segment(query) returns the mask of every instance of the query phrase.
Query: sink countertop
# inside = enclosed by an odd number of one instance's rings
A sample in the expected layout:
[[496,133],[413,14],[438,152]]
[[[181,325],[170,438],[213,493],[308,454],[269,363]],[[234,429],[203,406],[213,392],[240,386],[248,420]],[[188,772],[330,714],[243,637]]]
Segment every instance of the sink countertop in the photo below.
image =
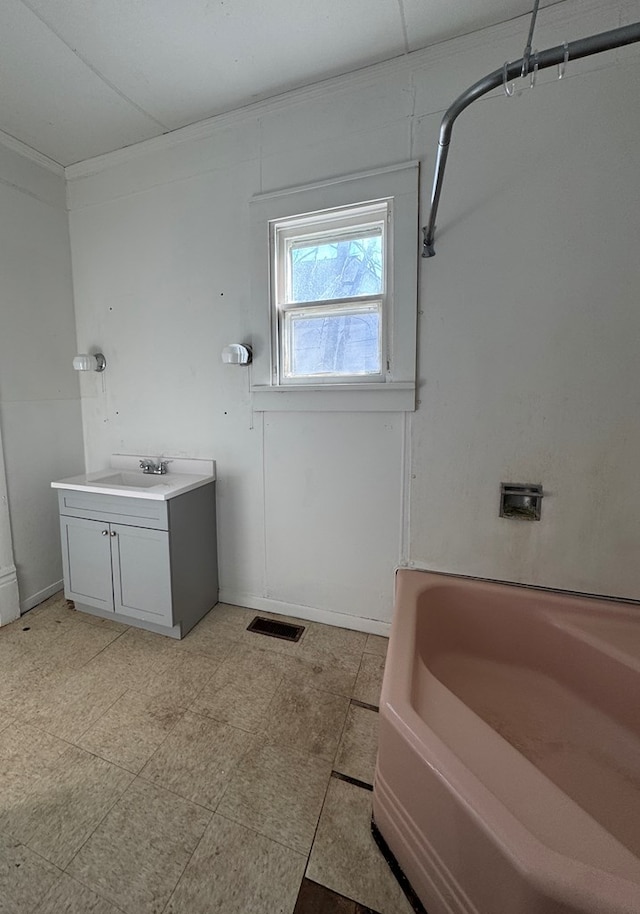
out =
[[[82,474],[52,482],[51,487],[55,489],[64,489],[97,494],[159,500],[167,500],[191,490],[216,480],[215,460],[161,457],[160,459],[170,461],[165,475],[144,474],[138,465],[141,459],[158,459],[153,455],[119,455],[112,455],[109,467],[87,474]],[[135,484],[139,476],[140,486]]]

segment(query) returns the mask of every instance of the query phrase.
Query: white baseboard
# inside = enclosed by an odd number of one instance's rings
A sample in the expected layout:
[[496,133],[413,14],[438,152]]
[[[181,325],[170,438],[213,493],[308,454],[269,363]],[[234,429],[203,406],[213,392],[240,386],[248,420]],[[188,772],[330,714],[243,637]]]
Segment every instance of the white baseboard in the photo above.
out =
[[20,612],[23,614],[43,602],[47,599],[63,589],[63,581],[59,580],[50,585],[33,595],[22,601],[20,605]]
[[358,616],[278,601],[258,596],[254,594],[221,589],[219,593],[219,601],[225,603],[272,613],[278,615],[285,615],[308,621],[312,621],[388,637],[390,630],[390,623]]
[[7,624],[19,618],[20,614],[20,604],[16,569],[14,565],[10,565],[0,569],[0,626]]

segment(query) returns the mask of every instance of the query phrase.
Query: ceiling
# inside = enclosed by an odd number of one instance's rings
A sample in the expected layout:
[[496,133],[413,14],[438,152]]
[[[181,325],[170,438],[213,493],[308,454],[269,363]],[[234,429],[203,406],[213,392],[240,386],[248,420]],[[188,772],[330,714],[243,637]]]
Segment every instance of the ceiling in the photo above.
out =
[[528,13],[534,0],[294,0],[15,0],[0,0],[0,130],[64,166],[112,151],[274,95],[419,49],[440,41]]

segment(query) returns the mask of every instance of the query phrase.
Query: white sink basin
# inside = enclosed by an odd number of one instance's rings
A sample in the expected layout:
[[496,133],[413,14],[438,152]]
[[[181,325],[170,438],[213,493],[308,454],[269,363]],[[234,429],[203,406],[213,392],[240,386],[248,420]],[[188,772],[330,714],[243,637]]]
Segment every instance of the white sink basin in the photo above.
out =
[[82,491],[105,495],[167,500],[175,496],[215,481],[215,461],[211,460],[191,458],[169,458],[169,471],[164,475],[144,474],[139,467],[140,457],[131,455],[112,455],[111,461],[112,466],[100,471],[68,478],[51,483],[52,488]]

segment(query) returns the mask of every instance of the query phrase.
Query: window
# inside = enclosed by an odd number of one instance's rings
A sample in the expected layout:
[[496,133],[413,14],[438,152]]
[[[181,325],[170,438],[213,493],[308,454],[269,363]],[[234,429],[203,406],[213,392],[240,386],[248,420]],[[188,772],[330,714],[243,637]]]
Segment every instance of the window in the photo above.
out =
[[340,210],[273,221],[271,227],[272,290],[274,362],[279,383],[284,384],[383,380],[386,352],[387,280],[387,224],[390,217],[390,201],[381,201]]
[[253,407],[257,410],[415,410],[418,231],[418,165],[411,163],[318,184],[260,195],[251,201],[253,251],[251,319],[254,324],[250,335],[254,356],[251,385]]

